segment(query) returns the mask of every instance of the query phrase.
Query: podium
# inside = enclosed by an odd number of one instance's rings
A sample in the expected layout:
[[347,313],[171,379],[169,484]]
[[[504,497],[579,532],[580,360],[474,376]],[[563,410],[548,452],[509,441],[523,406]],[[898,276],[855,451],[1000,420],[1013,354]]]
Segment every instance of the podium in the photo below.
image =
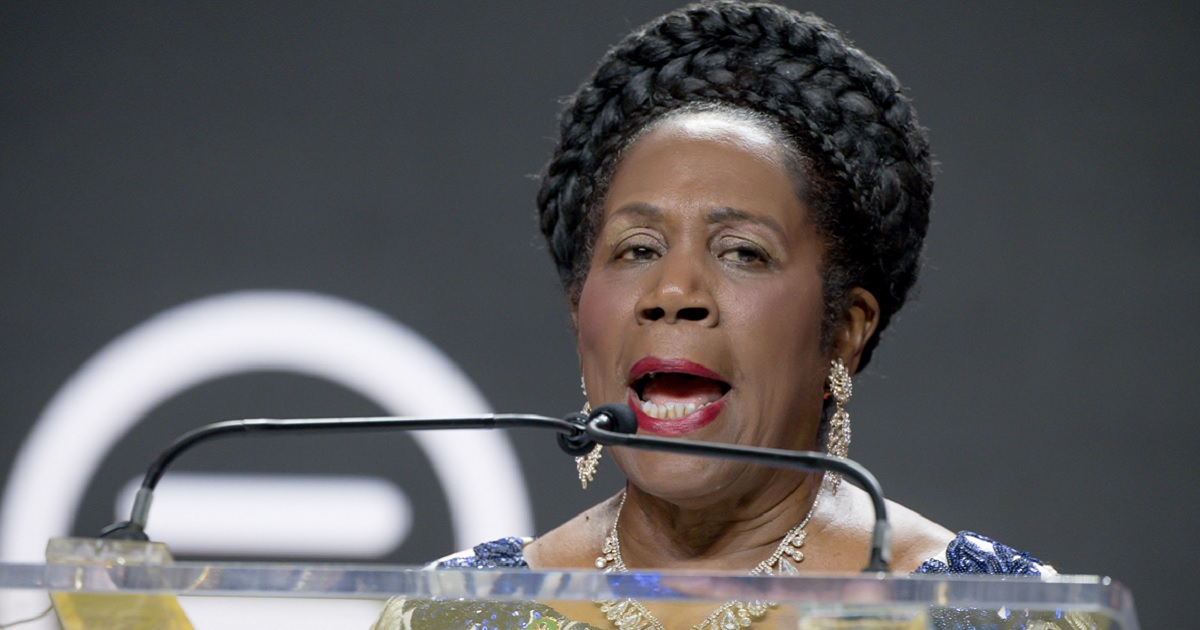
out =
[[599,611],[596,601],[634,598],[666,620],[673,610],[715,609],[730,600],[770,602],[772,612],[749,628],[849,629],[1024,628],[1035,630],[1139,630],[1129,590],[1107,578],[1091,576],[1022,577],[855,574],[806,575],[798,577],[753,577],[729,574],[650,573],[606,574],[595,571],[548,572],[519,570],[428,570],[416,567],[366,565],[173,562],[160,544],[130,543],[115,550],[111,542],[68,538],[80,553],[53,553],[51,563],[0,564],[0,627],[35,628],[256,628],[371,628],[389,600],[430,608],[465,605],[521,619],[516,626],[507,618],[489,623],[490,627],[538,627],[522,610]]

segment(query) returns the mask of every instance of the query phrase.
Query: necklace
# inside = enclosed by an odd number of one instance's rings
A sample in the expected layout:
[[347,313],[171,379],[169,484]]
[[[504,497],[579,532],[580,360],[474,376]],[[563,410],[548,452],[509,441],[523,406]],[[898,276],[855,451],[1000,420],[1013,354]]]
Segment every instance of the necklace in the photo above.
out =
[[[814,513],[820,498],[819,493],[804,519],[797,525],[788,531],[772,554],[750,571],[749,575],[798,575],[799,571],[794,564],[803,561],[804,555],[800,549],[806,538],[805,528]],[[725,603],[692,628],[692,630],[733,630],[746,627],[763,616],[776,604],[762,599],[746,602],[732,600]],[[624,600],[597,600],[601,612],[621,630],[666,630],[665,626],[642,604],[634,599],[628,598]],[[628,494],[623,492],[611,530],[604,543],[601,555],[596,558],[595,566],[605,572],[625,573],[629,571],[622,558],[618,529],[619,518]]]

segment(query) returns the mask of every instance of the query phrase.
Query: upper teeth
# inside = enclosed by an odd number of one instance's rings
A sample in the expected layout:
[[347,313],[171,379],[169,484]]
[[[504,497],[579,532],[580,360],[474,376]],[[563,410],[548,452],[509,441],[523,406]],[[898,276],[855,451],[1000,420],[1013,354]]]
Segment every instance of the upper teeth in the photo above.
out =
[[699,405],[696,403],[676,403],[670,402],[661,404],[657,404],[649,401],[642,401],[642,411],[649,416],[660,419],[679,419],[687,416],[694,412],[699,408],[707,406],[712,403],[704,403]]

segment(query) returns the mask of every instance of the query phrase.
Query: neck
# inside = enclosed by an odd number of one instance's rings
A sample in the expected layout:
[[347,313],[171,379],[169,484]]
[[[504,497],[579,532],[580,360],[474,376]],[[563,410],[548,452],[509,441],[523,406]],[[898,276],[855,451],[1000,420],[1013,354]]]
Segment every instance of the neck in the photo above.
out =
[[627,485],[625,503],[621,511],[618,524],[622,555],[628,568],[685,569],[747,571],[772,554],[786,533],[805,519],[817,498],[820,489],[821,475],[780,471],[769,483],[763,484],[760,492],[712,502],[706,505],[684,507],[647,494],[631,484]]

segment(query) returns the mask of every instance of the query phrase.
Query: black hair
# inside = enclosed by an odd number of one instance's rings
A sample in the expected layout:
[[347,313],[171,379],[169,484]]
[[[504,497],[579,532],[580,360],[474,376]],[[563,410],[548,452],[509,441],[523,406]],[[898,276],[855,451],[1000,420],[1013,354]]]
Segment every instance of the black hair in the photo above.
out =
[[[856,48],[821,18],[770,4],[721,1],[697,4],[666,14],[634,32],[608,51],[589,80],[569,99],[560,118],[560,142],[546,168],[538,196],[540,225],[571,301],[576,304],[589,266],[600,206],[623,149],[646,128],[675,110],[705,105],[753,111],[776,122],[789,147],[805,158],[799,166],[807,182],[809,209],[826,245],[822,269],[825,309],[823,340],[827,345],[845,309],[850,287],[862,286],[880,302],[880,333],[903,304],[917,277],[931,202],[933,171],[927,137],[898,81],[885,67]],[[876,333],[864,347],[859,367],[866,366],[880,337]]]

